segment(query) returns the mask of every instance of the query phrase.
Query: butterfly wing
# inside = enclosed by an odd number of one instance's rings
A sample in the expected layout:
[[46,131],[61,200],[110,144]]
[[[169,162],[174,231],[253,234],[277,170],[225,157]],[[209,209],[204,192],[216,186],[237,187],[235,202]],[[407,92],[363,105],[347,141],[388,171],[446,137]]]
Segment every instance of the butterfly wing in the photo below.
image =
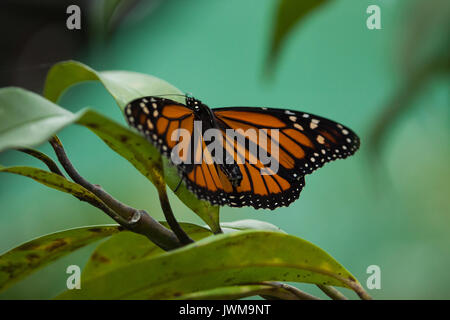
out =
[[[242,107],[212,109],[224,132],[225,147],[234,149],[236,157],[245,155],[245,163],[239,166],[244,175],[241,185],[228,194],[228,205],[238,207],[246,205],[250,205],[256,208],[266,208],[273,209],[280,206],[286,206],[297,199],[304,184],[304,175],[311,173],[326,163],[339,158],[345,158],[353,154],[359,147],[359,138],[352,130],[336,122],[314,115],[296,111],[264,108]],[[268,175],[260,175],[261,170],[264,166],[258,161],[254,165],[249,161],[252,156],[258,157],[248,149],[251,144],[260,143],[261,129],[265,129],[268,134],[268,139],[272,139],[278,146],[278,171]],[[241,145],[236,141],[231,141],[225,137],[225,129],[242,130],[255,129],[257,137],[246,137],[246,145]],[[278,129],[278,137],[271,135],[272,129]],[[266,149],[271,154],[270,143],[267,143]]]
[[280,162],[283,163],[285,168],[298,170],[304,174],[308,174],[319,168],[326,163],[339,158],[345,158],[354,154],[359,147],[360,143],[359,137],[350,129],[337,122],[312,114],[297,111],[268,108],[238,107],[232,108],[219,108],[213,109],[215,116],[228,127],[235,130],[240,129],[245,130],[249,128],[260,129],[279,129]]
[[193,168],[191,171],[181,170],[180,172],[187,187],[191,191],[200,199],[206,200],[215,205],[229,205],[230,195],[232,198],[233,187],[231,183],[220,168],[218,164],[213,161],[213,157],[207,146],[207,144],[203,138],[203,135],[198,132],[194,135],[192,144],[193,148]]
[[136,129],[157,147],[160,152],[164,155],[170,157],[171,152],[177,143],[178,136],[173,139],[174,132],[178,129],[186,129],[192,137],[194,117],[193,110],[183,104],[168,99],[150,96],[137,99],[131,102],[125,107],[124,111],[128,124]]
[[230,184],[220,169],[211,159],[211,155],[208,151],[203,136],[198,127],[194,126],[195,115],[193,111],[190,107],[171,100],[158,97],[142,97],[131,102],[125,107],[124,111],[128,124],[136,129],[158,148],[161,153],[171,159],[172,152],[179,142],[176,132],[173,140],[173,136],[176,129],[186,129],[190,138],[186,148],[189,152],[177,154],[182,162],[176,164],[179,173],[189,189],[199,198],[207,200],[213,204],[223,205],[227,204],[227,194]]

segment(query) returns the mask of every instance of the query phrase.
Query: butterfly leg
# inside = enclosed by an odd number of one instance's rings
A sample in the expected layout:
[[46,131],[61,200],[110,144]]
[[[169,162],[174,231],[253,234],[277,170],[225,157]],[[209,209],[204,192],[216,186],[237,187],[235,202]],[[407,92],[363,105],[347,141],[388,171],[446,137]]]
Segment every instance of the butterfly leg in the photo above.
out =
[[241,171],[239,167],[236,163],[228,164],[224,163],[226,164],[219,164],[220,168],[230,181],[234,188],[235,187],[239,187],[243,178]]

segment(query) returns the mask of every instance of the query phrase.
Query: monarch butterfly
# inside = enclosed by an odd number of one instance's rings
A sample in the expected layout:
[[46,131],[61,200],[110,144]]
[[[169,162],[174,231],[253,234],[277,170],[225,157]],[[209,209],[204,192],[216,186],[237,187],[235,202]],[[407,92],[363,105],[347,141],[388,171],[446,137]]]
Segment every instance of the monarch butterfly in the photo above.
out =
[[[191,148],[179,153],[182,159],[201,159],[193,164],[186,161],[176,164],[180,175],[189,190],[200,199],[206,200],[215,205],[226,205],[234,207],[251,206],[257,209],[262,208],[274,209],[283,206],[287,206],[298,198],[305,183],[304,176],[323,166],[327,162],[340,158],[345,158],[355,153],[359,146],[359,138],[352,130],[338,123],[312,114],[290,110],[255,107],[231,107],[211,109],[199,100],[186,95],[186,104],[181,103],[158,96],[148,96],[131,101],[124,110],[128,124],[135,128],[157,147],[163,155],[168,156],[175,150],[180,138],[174,139],[174,131],[182,129],[191,134],[185,142]],[[262,146],[269,155],[278,149],[277,171],[263,174],[262,169],[267,168],[250,146],[261,147],[264,134],[273,144]],[[204,135],[207,129],[215,129],[222,133],[221,143],[227,162],[221,163],[211,160],[215,153],[207,146]],[[228,129],[235,129],[237,139],[231,140],[227,135]],[[256,130],[256,135],[244,135],[250,129]],[[203,127],[199,129],[193,122],[199,122]]]

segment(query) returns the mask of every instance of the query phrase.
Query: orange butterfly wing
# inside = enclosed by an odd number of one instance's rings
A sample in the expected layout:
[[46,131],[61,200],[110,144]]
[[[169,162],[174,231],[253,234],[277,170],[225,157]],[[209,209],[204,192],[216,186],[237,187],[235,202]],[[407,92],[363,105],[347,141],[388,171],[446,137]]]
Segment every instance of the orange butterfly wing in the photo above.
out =
[[[195,119],[193,109],[172,100],[158,97],[144,97],[131,102],[125,107],[124,111],[128,124],[136,129],[158,148],[161,153],[171,159],[171,153],[178,142],[178,135],[174,132],[178,129],[186,129],[191,137],[188,145],[190,152],[186,153],[180,152],[179,156],[182,161],[187,161],[187,163],[176,164],[183,181],[187,184],[188,189],[195,193],[199,198],[207,200],[214,204],[222,205],[226,204],[227,194],[230,190],[231,184],[217,165],[206,161],[212,157],[208,152],[201,131],[195,134],[194,119]],[[203,148],[205,151],[203,155]]]
[[178,135],[174,135],[176,139],[172,139],[173,132],[178,129],[186,129],[192,136],[194,116],[193,110],[182,104],[169,99],[154,97],[144,97],[131,102],[125,107],[124,111],[128,124],[135,128],[157,147],[162,154],[169,156],[177,141]]
[[[304,175],[309,174],[326,163],[339,158],[345,158],[353,154],[359,147],[359,139],[355,133],[348,128],[333,121],[311,114],[288,110],[245,107],[226,108],[212,109],[223,130],[229,129],[245,131],[251,129],[255,130],[256,136],[246,136],[246,145],[240,145],[225,138],[229,148],[233,148],[238,155],[245,156],[245,163],[240,165],[241,171],[245,173],[241,185],[234,190],[240,201],[229,201],[228,205],[235,206],[250,205],[256,208],[266,208],[273,209],[280,206],[286,206],[297,199],[304,184]],[[278,170],[269,175],[261,175],[260,170],[265,167],[259,161],[255,164],[250,164],[250,157],[257,157],[249,151],[249,145],[260,143],[262,129],[265,129],[268,135],[266,149],[271,155],[271,146],[270,139],[278,145]],[[270,134],[272,129],[278,129],[278,137]]]
[[[348,128],[335,122],[315,115],[289,110],[245,107],[237,107],[213,109],[215,125],[222,131],[223,151],[232,156],[242,175],[239,185],[233,185],[220,166],[212,160],[212,155],[205,142],[201,132],[195,132],[194,120],[198,120],[193,108],[168,99],[153,97],[145,97],[131,102],[124,110],[128,123],[136,128],[164,154],[169,157],[177,142],[172,136],[176,129],[186,129],[190,136],[190,152],[182,155],[182,161],[191,160],[188,164],[177,164],[179,172],[187,186],[198,198],[206,200],[213,204],[235,206],[235,207],[248,206],[273,209],[282,206],[286,206],[297,199],[305,183],[304,176],[312,172],[327,162],[353,154],[359,148],[359,139],[355,133]],[[272,173],[251,147],[263,148],[271,156],[275,151],[271,142],[276,144],[278,152],[276,159],[279,169]],[[239,135],[244,135],[243,140],[229,138],[226,129],[233,129]],[[257,133],[253,136],[247,136],[242,132],[253,128]],[[261,145],[262,131],[267,134],[267,144]],[[278,135],[272,134],[272,129],[278,129]],[[261,174],[265,170],[268,174]]]

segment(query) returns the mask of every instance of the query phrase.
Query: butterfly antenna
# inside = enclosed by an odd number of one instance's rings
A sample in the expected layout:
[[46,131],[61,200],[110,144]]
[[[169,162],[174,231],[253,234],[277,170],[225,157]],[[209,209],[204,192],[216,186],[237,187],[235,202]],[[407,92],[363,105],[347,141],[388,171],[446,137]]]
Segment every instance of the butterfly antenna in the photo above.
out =
[[171,96],[180,96],[187,97],[190,95],[188,94],[161,94],[157,95],[153,95],[156,97]]

